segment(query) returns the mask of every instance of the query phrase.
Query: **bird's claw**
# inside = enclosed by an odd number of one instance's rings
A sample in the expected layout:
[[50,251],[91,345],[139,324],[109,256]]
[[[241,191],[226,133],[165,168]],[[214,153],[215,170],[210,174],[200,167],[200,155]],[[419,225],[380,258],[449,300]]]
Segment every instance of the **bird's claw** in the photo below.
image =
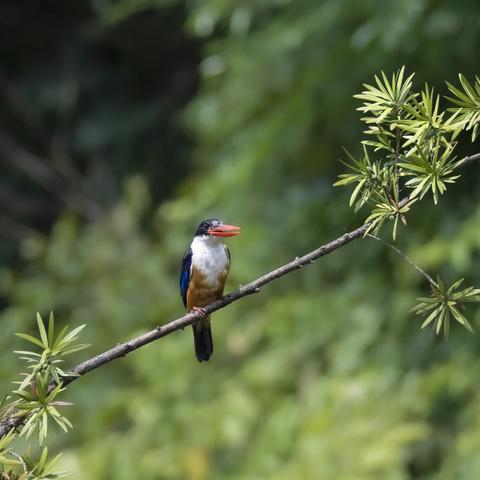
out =
[[206,316],[206,310],[204,308],[200,307],[198,307],[194,306],[193,308],[192,306],[191,312],[200,314],[202,316]]

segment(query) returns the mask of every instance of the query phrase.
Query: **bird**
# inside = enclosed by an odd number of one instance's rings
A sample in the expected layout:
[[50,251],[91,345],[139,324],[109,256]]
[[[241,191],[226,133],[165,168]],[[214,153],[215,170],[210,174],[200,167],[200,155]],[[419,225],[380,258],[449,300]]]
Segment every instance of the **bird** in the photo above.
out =
[[226,279],[230,268],[231,258],[229,248],[222,242],[222,238],[237,236],[240,232],[240,227],[227,224],[216,218],[202,220],[196,230],[190,246],[184,253],[180,275],[180,291],[184,306],[189,311],[198,311],[205,316],[192,324],[196,357],[199,362],[208,361],[213,352],[213,342],[209,316],[205,315],[204,307],[216,300],[222,298]]

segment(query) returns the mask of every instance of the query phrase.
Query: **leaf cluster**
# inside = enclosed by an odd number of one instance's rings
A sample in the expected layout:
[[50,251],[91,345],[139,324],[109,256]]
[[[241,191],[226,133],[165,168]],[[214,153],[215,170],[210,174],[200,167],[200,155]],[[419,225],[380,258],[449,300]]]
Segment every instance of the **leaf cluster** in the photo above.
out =
[[[412,87],[414,74],[406,75],[403,67],[388,78],[384,72],[374,77],[374,85],[364,84],[365,90],[353,96],[363,102],[358,110],[365,114],[361,119],[367,127],[364,133],[369,137],[363,141],[364,154],[358,159],[347,152],[350,161],[344,162],[349,172],[341,174],[335,186],[355,185],[350,201],[350,206],[354,205],[356,211],[367,203],[371,209],[366,221],[372,222],[368,232],[378,233],[382,226],[389,221],[393,222],[392,235],[396,239],[398,220],[406,225],[406,213],[414,201],[423,199],[429,193],[436,205],[449,184],[454,183],[459,177],[457,170],[461,163],[453,156],[457,137],[462,130],[472,130],[472,141],[477,138],[480,115],[480,84],[477,77],[474,87],[460,74],[460,79],[464,92],[446,83],[454,97],[445,98],[455,106],[447,109],[442,106],[441,97],[427,84],[419,92]],[[405,191],[404,202],[400,205],[400,193]],[[374,159],[372,159],[368,149],[373,149]],[[408,206],[402,212],[400,206]]]
[[[50,313],[47,327],[39,314],[37,314],[38,337],[23,333],[16,333],[19,337],[40,348],[39,351],[22,350],[16,352],[27,364],[28,373],[23,373],[24,379],[15,383],[20,385],[6,399],[13,399],[2,411],[3,415],[7,413],[22,417],[23,423],[19,431],[13,430],[0,441],[0,469],[1,479],[16,480],[31,480],[54,479],[64,475],[52,472],[60,456],[48,459],[48,450],[44,445],[49,429],[49,423],[65,432],[72,427],[71,422],[59,412],[58,407],[71,405],[71,403],[57,399],[64,390],[61,380],[74,374],[65,371],[59,366],[63,361],[62,357],[86,348],[87,344],[77,343],[78,336],[85,324],[71,330],[66,326],[56,333],[53,313]],[[30,447],[22,457],[11,450],[10,443],[16,437],[30,439],[36,432],[38,443],[42,449],[39,457],[35,458],[30,455]]]
[[440,278],[437,278],[436,286],[432,286],[432,291],[430,297],[419,298],[420,303],[411,310],[418,315],[423,315],[427,317],[422,324],[421,329],[432,323],[436,335],[440,333],[442,327],[446,338],[448,337],[450,328],[450,318],[454,319],[473,334],[473,329],[470,323],[464,315],[465,308],[464,303],[480,302],[480,289],[470,287],[459,290],[464,281],[463,277],[448,287],[445,284]]
[[[392,237],[396,239],[399,221],[406,226],[408,213],[415,202],[423,199],[428,193],[436,204],[449,185],[456,182],[460,176],[457,169],[463,164],[454,157],[457,136],[464,130],[472,130],[472,142],[479,136],[480,108],[480,81],[477,76],[473,86],[463,75],[459,75],[461,87],[457,88],[447,82],[447,86],[453,96],[444,98],[454,106],[444,109],[439,95],[426,84],[420,92],[413,88],[413,74],[406,76],[404,66],[389,78],[384,72],[375,76],[373,85],[365,84],[365,91],[353,96],[363,102],[359,109],[364,115],[362,119],[367,128],[364,132],[368,137],[363,143],[363,155],[358,158],[347,152],[348,162],[343,162],[349,172],[340,174],[335,186],[355,185],[349,203],[357,211],[367,204],[371,207],[366,220],[369,225],[364,235],[375,234],[388,222],[392,222]],[[432,323],[437,334],[443,329],[448,337],[451,317],[472,332],[472,327],[464,315],[463,303],[480,301],[480,290],[472,287],[459,290],[463,279],[448,287],[439,278],[436,283],[419,266],[412,265],[432,283],[432,295],[428,298],[421,298],[421,303],[412,309],[419,315],[427,315],[422,328]]]
[[38,459],[32,456],[28,452],[23,458],[27,470],[29,473],[29,479],[38,480],[56,479],[67,476],[66,472],[54,472],[57,464],[62,454],[57,455],[50,460],[48,456],[48,448],[44,446]]
[[16,333],[16,335],[41,348],[41,353],[27,350],[15,351],[15,353],[19,354],[21,359],[27,362],[30,373],[24,374],[25,378],[21,383],[18,390],[24,390],[35,378],[39,374],[46,378],[52,378],[58,385],[62,378],[74,375],[72,372],[66,372],[58,366],[64,360],[60,357],[79,351],[88,347],[88,344],[74,344],[78,335],[84,328],[85,324],[78,327],[69,332],[69,325],[66,326],[55,336],[55,325],[53,313],[50,313],[48,324],[48,332],[41,317],[37,312],[37,322],[39,333],[39,338],[23,333]]
[[[31,455],[29,451],[22,457],[18,457],[18,459],[13,461],[9,459],[1,460],[0,467],[0,480],[53,480],[67,476],[65,472],[55,472],[56,465],[61,457],[61,453],[50,459],[48,456],[48,448],[44,446],[38,458]],[[7,465],[20,465],[23,471],[15,471],[8,469]],[[12,430],[5,438],[12,440]]]
[[12,452],[10,445],[15,437],[15,433],[12,429],[7,435],[0,439],[0,463],[3,467],[7,466],[16,465],[20,465],[21,461],[11,456]]
[[68,419],[60,414],[56,407],[62,405],[69,405],[69,403],[57,400],[58,395],[63,391],[61,379],[73,375],[71,372],[65,372],[58,365],[64,361],[60,358],[88,347],[88,345],[75,343],[79,334],[85,325],[80,326],[70,331],[67,325],[56,335],[54,316],[50,313],[47,329],[40,315],[37,312],[37,322],[39,334],[39,338],[23,333],[17,333],[16,335],[41,348],[40,352],[25,350],[15,351],[21,358],[27,362],[28,368],[32,372],[23,374],[25,378],[20,383],[19,387],[13,393],[21,399],[15,403],[16,408],[27,417],[20,434],[28,438],[37,430],[39,444],[42,445],[47,436],[49,422],[51,422],[66,432],[72,426]]
[[465,130],[472,132],[471,136],[472,142],[476,140],[480,134],[480,80],[478,76],[475,76],[474,86],[468,81],[464,75],[459,74],[459,78],[462,90],[447,82],[447,86],[453,96],[446,98],[455,106],[447,109],[457,115],[457,123],[461,123]]
[[16,408],[23,412],[30,413],[19,435],[28,438],[38,429],[38,443],[42,445],[47,436],[48,428],[48,424],[52,422],[66,432],[72,425],[68,419],[60,414],[56,407],[61,406],[71,405],[70,402],[56,400],[57,396],[63,391],[60,384],[51,389],[49,384],[43,379],[37,378],[37,381],[32,383],[30,392],[19,390],[14,392],[21,397],[21,401],[16,404]]

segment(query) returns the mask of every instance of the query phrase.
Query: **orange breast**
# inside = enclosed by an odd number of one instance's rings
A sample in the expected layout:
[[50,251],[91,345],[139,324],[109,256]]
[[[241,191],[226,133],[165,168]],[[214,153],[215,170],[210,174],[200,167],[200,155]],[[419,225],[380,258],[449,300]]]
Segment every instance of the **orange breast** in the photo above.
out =
[[202,273],[202,272],[192,267],[191,275],[187,295],[187,309],[191,310],[193,306],[202,307],[222,297],[226,278],[228,273],[228,268],[221,272],[216,283],[212,284],[206,281],[206,277]]

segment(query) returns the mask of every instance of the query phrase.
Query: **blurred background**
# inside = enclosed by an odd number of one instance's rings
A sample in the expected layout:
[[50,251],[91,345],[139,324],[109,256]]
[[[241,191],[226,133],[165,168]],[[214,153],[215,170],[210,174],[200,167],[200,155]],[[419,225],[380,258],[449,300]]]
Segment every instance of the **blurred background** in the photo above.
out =
[[[228,291],[362,224],[366,212],[353,213],[348,207],[348,191],[331,187],[341,169],[342,145],[355,154],[361,150],[362,126],[354,95],[382,69],[390,73],[405,64],[420,89],[427,80],[444,94],[446,79],[456,84],[458,71],[470,77],[479,72],[480,4],[475,0],[358,1],[354,0],[90,0],[53,1],[3,0],[0,4],[0,268],[1,376],[4,393],[22,367],[11,351],[25,346],[13,333],[34,331],[34,312],[54,310],[59,324],[88,324],[82,338],[93,346],[68,361],[73,363],[183,314],[177,281],[182,256],[200,219],[216,216],[242,227],[242,235],[230,242],[233,262]],[[64,451],[61,463],[74,480],[241,479],[443,480],[480,478],[480,337],[454,327],[448,342],[423,329],[409,310],[428,289],[423,279],[395,254],[371,240],[360,240],[213,315],[215,354],[206,365],[195,361],[191,329],[173,334],[83,378],[68,389],[69,415],[76,427],[72,434],[50,434],[51,449]],[[440,272],[448,282],[464,276],[469,284],[480,286],[480,167],[472,164],[435,209],[429,202],[417,206],[399,236],[398,244],[432,275]],[[460,143],[459,155],[479,152],[466,135]],[[480,310],[471,307],[467,317],[480,329]]]

